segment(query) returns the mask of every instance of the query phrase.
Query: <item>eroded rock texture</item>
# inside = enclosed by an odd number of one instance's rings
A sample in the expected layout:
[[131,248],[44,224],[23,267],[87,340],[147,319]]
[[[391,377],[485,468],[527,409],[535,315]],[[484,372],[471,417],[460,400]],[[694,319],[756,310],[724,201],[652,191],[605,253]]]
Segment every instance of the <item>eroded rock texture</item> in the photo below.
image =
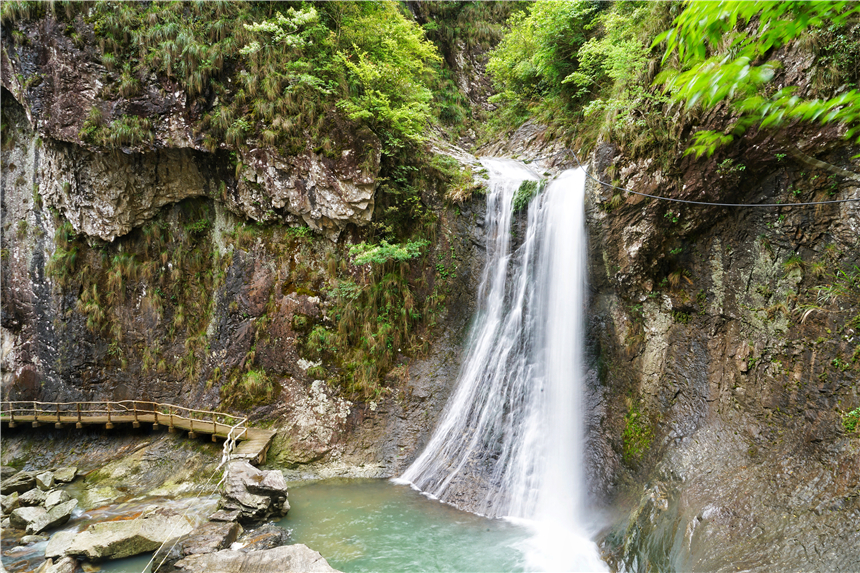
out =
[[[22,107],[30,126],[45,143],[41,193],[46,206],[57,208],[72,223],[76,232],[110,241],[151,219],[160,207],[190,197],[206,195],[214,198],[238,215],[260,221],[301,222],[335,240],[348,224],[365,225],[371,220],[380,165],[380,142],[369,130],[357,128],[334,112],[326,120],[326,133],[339,153],[321,155],[308,148],[289,156],[275,149],[252,145],[248,151],[231,151],[222,144],[220,153],[206,153],[198,122],[217,102],[188,101],[186,94],[172,80],[153,74],[145,78],[136,95],[125,97],[102,87],[118,79],[100,63],[91,27],[79,21],[82,42],[73,42],[64,32],[67,25],[49,13],[42,19],[17,22],[16,26],[27,41],[15,42],[9,33],[3,34],[2,77],[5,99],[15,99]],[[147,118],[150,136],[108,152],[83,136],[86,120],[94,108],[105,125],[119,118]],[[224,169],[214,172],[197,164],[212,161]]]

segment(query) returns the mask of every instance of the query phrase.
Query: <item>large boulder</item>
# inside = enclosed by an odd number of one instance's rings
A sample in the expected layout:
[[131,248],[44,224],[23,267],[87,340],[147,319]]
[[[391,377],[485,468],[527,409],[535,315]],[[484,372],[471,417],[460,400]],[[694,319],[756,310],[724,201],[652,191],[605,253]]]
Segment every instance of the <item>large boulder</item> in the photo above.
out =
[[37,474],[35,478],[37,487],[44,491],[48,491],[52,489],[54,485],[54,476],[53,472],[48,471]]
[[71,529],[56,532],[49,540],[45,550],[45,558],[58,558],[64,556],[69,546],[71,545],[78,533],[76,530]]
[[56,482],[61,483],[68,483],[73,482],[77,474],[77,467],[66,467],[56,470],[54,473],[54,478]]
[[272,523],[270,523],[244,534],[238,541],[242,546],[238,550],[244,552],[266,550],[285,545],[289,542],[290,535],[289,531]]
[[20,506],[19,496],[17,492],[7,495],[0,495],[0,508],[3,514],[8,514],[12,511]]
[[20,494],[28,491],[36,486],[36,472],[22,471],[0,483],[0,493],[5,494],[16,492]]
[[66,554],[94,561],[109,559],[118,559],[156,550],[165,542],[186,535],[194,528],[187,518],[171,511],[152,508],[136,519],[111,522],[95,523],[77,535],[72,543],[66,550]]
[[54,506],[46,511],[43,515],[37,517],[28,524],[26,529],[28,534],[36,534],[41,532],[64,524],[70,520],[73,511],[77,506],[77,500],[72,499]]
[[52,490],[45,495],[44,502],[44,507],[49,510],[55,506],[69,501],[72,499],[69,494],[62,490]]
[[22,506],[39,506],[45,504],[47,493],[38,488],[34,488],[19,496],[19,504]]
[[177,570],[187,573],[292,573],[337,573],[320,554],[304,545],[295,544],[262,551],[245,552],[226,550],[200,555],[192,555],[176,562]]
[[54,563],[52,559],[47,559],[44,563],[35,573],[75,573],[78,569],[78,561],[70,557],[65,557]]
[[5,465],[0,465],[0,480],[5,480],[17,474],[19,470],[18,470],[13,467]]
[[26,529],[37,519],[48,513],[43,507],[19,507],[11,512],[9,520],[10,519],[11,526],[18,529]]
[[164,546],[156,553],[153,561],[155,567],[154,571],[165,573],[176,571],[174,564],[178,561],[190,555],[210,553],[227,548],[236,541],[243,528],[237,523],[215,522],[207,522],[181,538],[177,543]]
[[286,515],[289,509],[287,485],[282,473],[276,470],[262,471],[242,459],[230,463],[228,470],[228,477],[220,508],[229,512],[238,510],[238,519],[244,523],[262,521],[273,517],[278,518]]

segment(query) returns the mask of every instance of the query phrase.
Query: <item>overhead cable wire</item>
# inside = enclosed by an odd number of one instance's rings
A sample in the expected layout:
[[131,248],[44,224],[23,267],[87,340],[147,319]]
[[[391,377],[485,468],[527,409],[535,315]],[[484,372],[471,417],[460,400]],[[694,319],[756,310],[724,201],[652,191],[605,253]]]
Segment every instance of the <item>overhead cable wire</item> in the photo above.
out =
[[832,200],[812,202],[790,203],[724,203],[697,201],[675,198],[654,195],[635,191],[607,183],[594,178],[583,165],[574,151],[569,149],[565,149],[553,154],[537,158],[533,161],[537,161],[556,156],[562,153],[571,153],[578,165],[585,171],[586,177],[599,184],[614,189],[637,195],[660,200],[686,204],[725,207],[794,207],[820,205],[853,202],[860,202],[860,197]]

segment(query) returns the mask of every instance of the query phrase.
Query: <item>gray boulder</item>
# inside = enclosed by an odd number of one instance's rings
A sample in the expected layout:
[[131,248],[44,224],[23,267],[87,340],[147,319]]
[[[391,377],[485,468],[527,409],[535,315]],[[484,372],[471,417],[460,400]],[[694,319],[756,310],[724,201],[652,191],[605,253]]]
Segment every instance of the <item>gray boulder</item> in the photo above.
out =
[[54,484],[54,476],[53,472],[48,471],[37,474],[35,478],[37,487],[43,491],[47,491],[53,488]]
[[238,520],[241,512],[238,509],[234,510],[230,510],[220,509],[208,517],[210,521],[225,522],[234,522]]
[[76,560],[69,557],[65,557],[54,563],[52,559],[47,559],[43,564],[35,573],[75,573],[79,567]]
[[61,503],[47,510],[45,514],[36,518],[28,524],[26,529],[28,534],[37,534],[48,529],[60,526],[69,521],[73,511],[77,506],[77,500],[71,499],[71,500]]
[[77,474],[77,467],[66,467],[56,470],[54,473],[54,478],[56,482],[61,483],[68,483],[73,482]]
[[45,503],[47,493],[37,488],[34,488],[19,496],[19,504],[22,506],[37,506],[46,504]]
[[210,553],[227,548],[236,541],[243,529],[238,523],[216,522],[209,522],[202,525],[183,537],[175,544],[163,547],[157,552],[153,561],[154,565],[154,571],[165,573],[176,571],[174,564],[178,561],[190,555]]
[[14,492],[23,493],[35,487],[36,487],[35,472],[21,471],[0,483],[0,493],[5,494],[9,494]]
[[299,544],[279,547],[267,550],[247,552],[224,550],[213,553],[189,556],[176,563],[177,569],[185,573],[293,573],[337,573],[318,552],[312,550],[304,545]]
[[44,504],[45,508],[50,510],[53,507],[71,500],[71,496],[63,490],[52,490],[45,495]]
[[20,542],[26,545],[47,541],[48,537],[40,535],[24,535],[20,540]]
[[0,480],[5,480],[13,476],[18,473],[18,470],[13,467],[5,465],[0,465]]
[[12,511],[20,506],[19,498],[19,494],[16,492],[4,496],[0,495],[0,509],[2,509],[2,513],[8,515]]
[[286,545],[290,537],[290,531],[271,523],[270,523],[246,533],[238,541],[243,545],[238,550],[243,552],[265,550],[281,546]]
[[118,559],[156,550],[165,542],[188,534],[194,528],[188,519],[173,512],[156,508],[147,511],[137,519],[92,524],[85,530],[77,534],[71,545],[66,550],[67,555],[76,556],[92,561],[107,559]]
[[45,549],[45,558],[58,558],[64,556],[68,547],[71,545],[78,533],[75,529],[71,529],[69,530],[63,530],[56,533],[50,538]]
[[228,477],[220,508],[227,511],[239,511],[239,521],[245,523],[262,521],[273,517],[280,518],[287,514],[289,509],[287,485],[282,473],[276,470],[260,470],[244,460],[230,462],[228,470]]
[[37,519],[44,516],[48,512],[42,507],[19,507],[11,512],[9,520],[10,519],[11,526],[18,529],[26,529]]

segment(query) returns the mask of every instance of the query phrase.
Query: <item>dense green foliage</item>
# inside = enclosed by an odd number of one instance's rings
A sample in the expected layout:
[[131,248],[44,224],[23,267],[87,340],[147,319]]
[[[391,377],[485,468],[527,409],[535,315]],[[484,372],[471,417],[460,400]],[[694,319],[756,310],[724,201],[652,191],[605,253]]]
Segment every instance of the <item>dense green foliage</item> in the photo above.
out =
[[532,199],[538,195],[542,191],[546,184],[546,180],[525,180],[520,185],[512,200],[514,212],[519,212],[525,210],[528,206]]
[[[386,150],[403,146],[406,141],[420,141],[431,116],[429,83],[434,79],[431,65],[439,59],[432,44],[424,39],[422,29],[409,20],[393,2],[342,3],[250,3],[219,0],[211,2],[104,2],[96,4],[90,19],[102,50],[102,62],[119,77],[107,86],[126,98],[137,94],[143,78],[153,72],[181,83],[190,100],[203,106],[204,113],[198,126],[210,150],[223,142],[233,147],[243,145],[249,137],[293,153],[318,140],[325,151],[332,151],[324,129],[332,122],[329,116],[336,108],[352,121],[370,128],[382,141]],[[114,144],[113,140],[93,130],[83,134],[96,144]]]
[[[135,98],[154,72],[165,86],[175,81],[185,90],[197,131],[210,151],[223,144],[236,148],[251,140],[295,154],[309,146],[331,154],[336,151],[329,135],[338,109],[351,123],[367,127],[381,139],[385,153],[422,140],[427,125],[434,120],[431,85],[436,85],[440,59],[433,44],[424,38],[424,31],[394,2],[237,2],[226,0],[195,2],[166,0],[149,2],[47,3],[12,1],[3,3],[1,16],[5,26],[22,19],[43,17],[47,11],[67,23],[66,31],[80,48],[84,31],[79,25],[81,15],[98,40],[99,57],[107,72],[101,99]],[[80,136],[94,145],[144,147],[152,141],[149,117],[120,118],[102,117],[108,108],[97,101]]]
[[445,62],[433,64],[438,76],[433,85],[434,105],[440,125],[453,135],[461,134],[465,127],[473,125],[480,130],[480,124],[473,124],[485,120],[484,112],[480,107],[474,108],[470,103],[469,97],[460,90],[452,70],[459,69],[461,73],[472,73],[471,62],[463,53],[479,53],[494,46],[504,36],[504,24],[512,13],[525,9],[529,3],[521,1],[489,2],[485,1],[443,1],[432,0],[412,3],[410,8],[425,31],[427,38],[436,45]]
[[[509,129],[532,117],[551,126],[550,132],[591,145],[600,137],[611,139],[633,153],[671,144],[680,137],[666,119],[674,103],[683,103],[682,115],[728,103],[732,111],[732,124],[720,131],[698,130],[688,153],[708,154],[752,128],[773,129],[798,121],[848,124],[847,137],[860,138],[860,92],[856,91],[859,56],[857,4],[842,2],[690,1],[682,4],[629,1],[599,3],[587,1],[557,2],[538,0],[527,13],[515,14],[510,21],[510,31],[491,55],[488,67],[499,91],[491,100],[501,106],[496,128]],[[771,86],[781,67],[776,54],[781,47],[802,41],[818,58],[811,90],[801,97],[796,86]]]
[[654,44],[665,41],[666,49],[663,61],[673,60],[677,65],[663,71],[658,78],[672,94],[673,101],[682,101],[688,108],[698,104],[708,109],[726,101],[734,108],[736,118],[731,129],[723,132],[701,131],[695,135],[695,144],[688,150],[698,155],[712,153],[718,145],[728,143],[754,126],[762,128],[780,127],[795,120],[826,123],[843,123],[854,126],[848,133],[849,138],[856,134],[860,142],[860,91],[849,90],[827,99],[797,97],[797,86],[786,86],[775,90],[765,88],[775,76],[780,66],[779,61],[766,59],[778,48],[794,41],[810,29],[825,26],[840,27],[860,11],[859,6],[845,2],[755,2],[734,0],[719,2],[690,2],[676,19],[673,27],[656,38]]
[[671,4],[636,1],[599,3],[582,0],[571,2],[547,1],[534,2],[529,12],[512,16],[510,31],[491,55],[488,70],[493,76],[498,93],[491,100],[502,107],[494,125],[498,129],[510,129],[531,116],[550,126],[551,133],[592,143],[601,135],[631,143],[638,149],[644,149],[668,138],[662,106],[667,98],[649,86],[649,73],[658,58],[657,52],[650,47],[654,36],[670,22]]
[[650,423],[643,414],[638,404],[634,403],[625,416],[625,426],[622,433],[623,449],[623,456],[625,461],[630,462],[640,459],[648,450],[653,439],[653,431]]

